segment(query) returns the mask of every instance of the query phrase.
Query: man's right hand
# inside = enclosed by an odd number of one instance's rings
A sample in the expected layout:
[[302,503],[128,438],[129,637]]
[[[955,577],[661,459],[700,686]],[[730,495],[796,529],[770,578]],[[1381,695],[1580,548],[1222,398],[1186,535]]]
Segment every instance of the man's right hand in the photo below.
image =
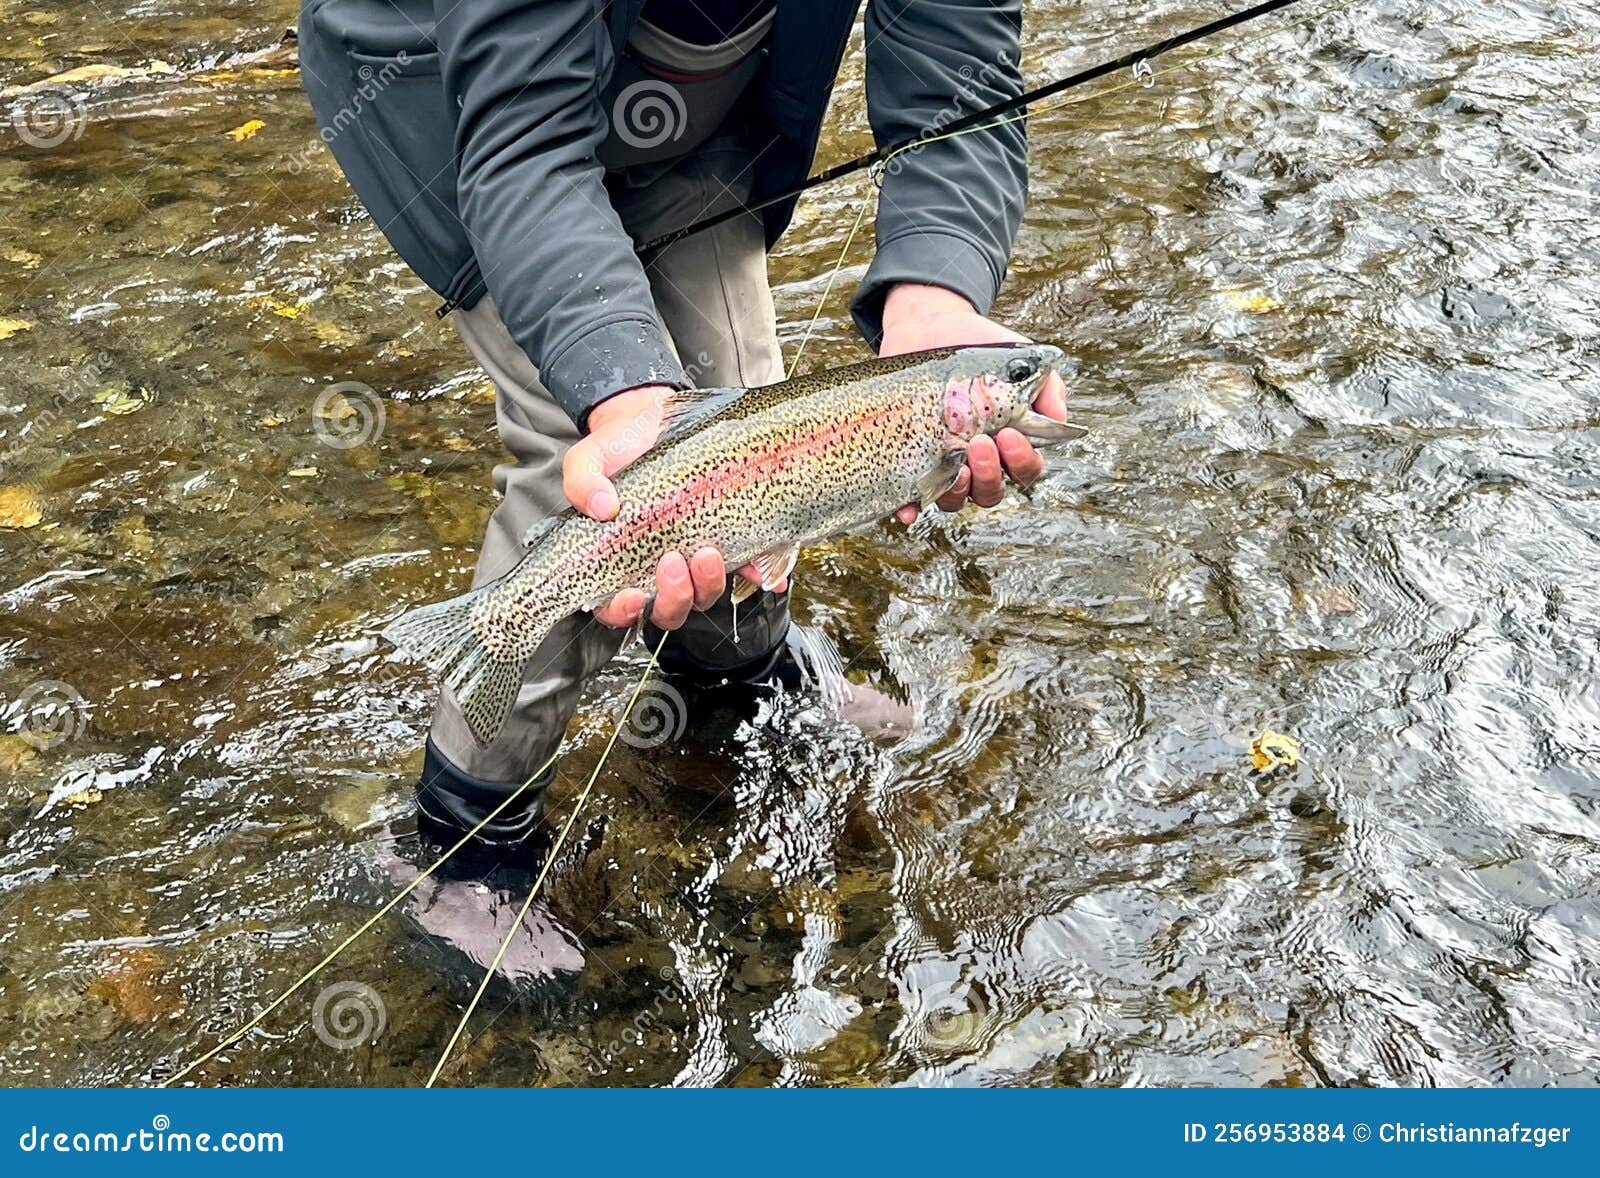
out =
[[[563,463],[563,490],[570,502],[582,513],[602,522],[617,516],[621,502],[611,478],[650,449],[659,436],[665,405],[673,390],[665,386],[646,386],[613,395],[590,410],[587,435],[568,450]],[[676,551],[665,554],[657,564],[656,593],[649,620],[665,630],[682,626],[691,610],[707,610],[727,588],[724,558],[714,546],[704,546],[687,559]],[[636,624],[650,597],[641,589],[627,589],[593,612],[601,622],[618,628]],[[759,580],[760,573],[748,566],[743,571]]]

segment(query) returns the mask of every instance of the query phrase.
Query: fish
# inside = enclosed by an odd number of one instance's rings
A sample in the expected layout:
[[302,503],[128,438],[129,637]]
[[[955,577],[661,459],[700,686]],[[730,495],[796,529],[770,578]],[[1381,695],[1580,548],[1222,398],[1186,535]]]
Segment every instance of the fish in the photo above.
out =
[[943,349],[874,360],[758,387],[685,390],[670,397],[655,445],[614,479],[621,508],[612,520],[596,521],[571,509],[532,524],[523,538],[525,552],[511,571],[461,596],[406,612],[382,632],[395,646],[422,659],[453,692],[473,737],[487,745],[499,734],[520,687],[525,665],[555,624],[578,611],[596,608],[627,587],[653,590],[657,563],[669,550],[688,555],[706,545],[717,547],[731,569],[753,564],[760,580],[735,575],[734,602],[787,579],[801,548],[877,520],[911,502],[926,507],[955,485],[972,439],[1010,427],[1039,442],[1083,437],[1084,428],[1042,415],[1031,407],[1048,377],[1063,366],[1064,352],[1049,344],[1020,343]]

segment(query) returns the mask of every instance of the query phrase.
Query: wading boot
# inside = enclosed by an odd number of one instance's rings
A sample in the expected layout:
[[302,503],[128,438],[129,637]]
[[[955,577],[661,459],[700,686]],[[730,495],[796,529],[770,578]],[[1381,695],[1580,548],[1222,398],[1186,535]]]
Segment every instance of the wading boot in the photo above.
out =
[[[492,963],[529,893],[549,846],[537,826],[555,766],[420,883],[399,907],[428,967],[447,981],[453,992],[471,993]],[[395,824],[379,848],[379,864],[394,889],[408,885],[460,841],[517,787],[471,779],[451,765],[429,742],[417,791],[417,818]],[[528,910],[495,971],[490,988],[523,1003],[542,995],[550,984],[577,976],[585,962],[579,940],[551,916],[541,897]]]

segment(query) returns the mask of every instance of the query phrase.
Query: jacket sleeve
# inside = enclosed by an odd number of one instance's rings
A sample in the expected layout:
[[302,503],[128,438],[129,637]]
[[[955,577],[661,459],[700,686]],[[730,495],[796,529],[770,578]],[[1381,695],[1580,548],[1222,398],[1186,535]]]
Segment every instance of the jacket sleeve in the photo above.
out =
[[653,382],[683,387],[688,384],[659,324],[646,276],[605,189],[595,150],[606,132],[598,86],[603,54],[610,53],[604,10],[592,0],[436,0],[437,38],[447,99],[457,110],[456,141],[459,212],[493,299],[510,333],[529,356],[555,399],[581,428],[590,408],[613,393]]
[[[891,285],[905,281],[945,287],[966,297],[985,315],[1000,287],[1028,192],[1025,124],[1019,122],[929,143],[891,158],[883,172],[876,225],[877,253],[851,306],[857,325],[875,349],[881,344],[883,302]],[[933,135],[957,119],[1021,93],[1020,55],[1021,1],[1015,0],[870,0],[865,21],[867,106],[873,132],[878,145]]]

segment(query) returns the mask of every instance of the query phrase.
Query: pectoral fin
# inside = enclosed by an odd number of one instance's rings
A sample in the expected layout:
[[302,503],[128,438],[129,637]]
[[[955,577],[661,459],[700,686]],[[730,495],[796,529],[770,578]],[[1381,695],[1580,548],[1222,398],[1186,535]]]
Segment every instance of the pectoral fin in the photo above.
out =
[[966,448],[947,450],[941,457],[939,463],[919,481],[917,492],[919,506],[925,508],[947,492],[955,485],[966,459]]
[[735,584],[731,596],[735,604],[741,603],[760,589],[771,591],[789,576],[795,565],[800,547],[796,544],[787,543],[778,545],[755,556],[749,563],[755,566],[761,573],[760,581],[753,581],[741,573],[735,574]]
[[1012,426],[1029,439],[1039,441],[1061,441],[1077,439],[1086,435],[1088,431],[1085,427],[1056,420],[1030,409],[1025,411]]

